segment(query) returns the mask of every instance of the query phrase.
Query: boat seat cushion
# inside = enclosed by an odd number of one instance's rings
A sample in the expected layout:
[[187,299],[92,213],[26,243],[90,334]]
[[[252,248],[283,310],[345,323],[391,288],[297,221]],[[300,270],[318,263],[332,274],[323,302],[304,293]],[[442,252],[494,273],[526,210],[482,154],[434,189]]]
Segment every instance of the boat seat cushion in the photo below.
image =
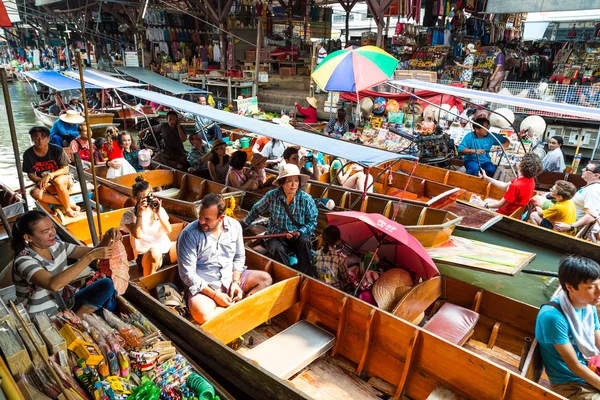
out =
[[178,198],[178,197],[180,193],[180,189],[178,188],[170,188],[168,189],[154,192],[153,195],[160,198]]
[[479,314],[469,309],[450,303],[445,303],[433,317],[425,324],[424,328],[428,331],[433,333],[456,345],[462,345],[474,329],[479,318]]
[[294,375],[315,360],[329,351],[335,345],[335,336],[327,331],[305,320],[301,320],[283,331],[250,350],[243,355],[256,362],[262,367],[282,379],[287,379]]

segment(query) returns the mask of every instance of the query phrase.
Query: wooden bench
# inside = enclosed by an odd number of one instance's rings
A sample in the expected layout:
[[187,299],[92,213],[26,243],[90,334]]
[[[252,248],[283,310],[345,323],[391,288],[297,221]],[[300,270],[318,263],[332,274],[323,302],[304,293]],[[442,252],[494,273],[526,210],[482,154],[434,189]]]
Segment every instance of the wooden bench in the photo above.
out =
[[532,381],[537,383],[539,382],[544,371],[544,367],[540,349],[537,340],[533,338],[533,341],[524,361],[522,370],[520,375]]
[[250,350],[243,355],[256,362],[262,367],[282,379],[287,379],[294,375],[333,348],[335,344],[335,336],[323,329],[305,320],[301,320],[283,331]]

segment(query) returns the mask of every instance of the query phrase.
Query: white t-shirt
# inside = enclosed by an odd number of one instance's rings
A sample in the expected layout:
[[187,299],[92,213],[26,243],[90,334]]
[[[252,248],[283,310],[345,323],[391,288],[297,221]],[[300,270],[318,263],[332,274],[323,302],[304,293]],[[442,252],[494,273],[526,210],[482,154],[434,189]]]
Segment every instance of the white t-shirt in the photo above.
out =
[[596,182],[588,185],[583,188],[579,189],[576,194],[572,199],[575,205],[576,209],[576,214],[577,220],[581,219],[585,214],[587,209],[592,215],[596,215],[600,210],[600,182]]
[[[152,212],[146,211],[141,216],[142,220],[143,234],[141,238],[135,238],[131,235],[134,254],[135,258],[140,254],[146,253],[153,247],[163,254],[169,252],[171,247],[171,242],[166,231],[162,225],[159,218]],[[135,224],[137,219],[133,208],[125,212],[122,216],[120,229],[124,231],[129,231],[126,225]],[[168,214],[162,206],[159,211],[162,218],[168,219]]]
[[326,52],[325,48],[321,47],[322,48],[318,50],[317,57],[317,65],[321,63],[327,55],[327,50]]

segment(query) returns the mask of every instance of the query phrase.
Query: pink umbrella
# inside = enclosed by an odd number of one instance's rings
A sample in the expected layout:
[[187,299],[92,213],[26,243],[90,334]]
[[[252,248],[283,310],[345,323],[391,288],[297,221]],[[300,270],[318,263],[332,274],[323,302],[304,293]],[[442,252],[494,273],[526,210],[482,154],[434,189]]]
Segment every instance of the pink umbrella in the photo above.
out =
[[425,249],[402,225],[379,214],[350,211],[343,212],[331,212],[326,214],[329,224],[337,226],[340,230],[342,240],[358,251],[374,251],[379,258],[413,272],[424,280],[440,274],[437,267]]

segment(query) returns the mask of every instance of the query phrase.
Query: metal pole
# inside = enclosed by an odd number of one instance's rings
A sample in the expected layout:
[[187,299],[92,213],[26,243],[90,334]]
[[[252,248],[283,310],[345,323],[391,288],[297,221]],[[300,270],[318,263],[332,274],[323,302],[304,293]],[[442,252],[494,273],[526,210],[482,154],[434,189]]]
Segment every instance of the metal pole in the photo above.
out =
[[[85,89],[85,85],[82,66],[81,53],[76,54],[77,65],[79,70],[79,77],[82,93],[82,99],[84,107],[85,121],[88,133],[88,139],[91,161],[92,182],[95,196],[95,201],[97,205],[97,217],[98,233],[102,237],[101,216],[100,205],[97,184],[95,164],[93,158],[93,146],[92,132],[89,120],[89,115]],[[79,183],[85,185],[85,179]]]
[[[77,172],[78,178],[81,184],[81,191],[85,208],[87,220],[91,235],[92,241],[94,246],[96,246],[98,242],[98,238],[94,223],[93,217],[93,213],[87,189],[86,180],[81,161],[80,155],[78,152],[73,154],[73,157],[75,164]],[[96,207],[97,211],[99,212],[100,205],[97,202]]]
[[256,53],[255,62],[254,91],[253,96],[258,96],[259,80],[260,57],[261,46],[261,42],[262,38],[261,39],[262,29],[262,20],[259,20],[257,27],[257,40]]
[[19,182],[19,186],[22,193],[20,194],[25,198],[24,207],[25,211],[28,211],[28,204],[27,204],[25,187],[23,173],[16,132],[12,108],[12,105],[8,88],[7,81],[6,71],[4,68],[0,68],[0,79],[2,86],[3,93],[6,110],[11,137]]

